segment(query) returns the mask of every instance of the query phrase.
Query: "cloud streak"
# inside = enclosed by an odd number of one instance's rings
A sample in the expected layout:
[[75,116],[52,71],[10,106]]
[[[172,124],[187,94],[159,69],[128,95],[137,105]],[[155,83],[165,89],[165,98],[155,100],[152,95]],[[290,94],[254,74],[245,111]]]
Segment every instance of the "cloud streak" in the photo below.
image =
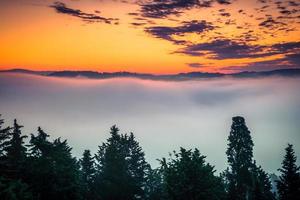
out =
[[210,23],[203,20],[201,21],[193,20],[195,21],[183,22],[182,22],[180,26],[175,27],[163,26],[159,26],[149,27],[145,29],[146,32],[151,34],[152,35],[157,38],[164,39],[175,43],[176,44],[182,44],[187,42],[188,41],[174,39],[173,36],[183,36],[186,34],[191,33],[195,33],[200,34],[214,29],[215,27]]
[[152,0],[144,4],[143,2],[141,5],[141,12],[142,16],[152,18],[165,18],[169,16],[170,15],[179,15],[186,10],[188,10],[194,8],[206,8],[211,7],[214,2],[216,2],[220,4],[225,5],[231,4],[231,0],[178,0]]
[[230,59],[251,58],[257,58],[277,55],[280,54],[293,54],[300,51],[300,42],[280,43],[268,46],[262,45],[251,45],[244,43],[230,40],[226,39],[222,39],[218,40],[214,40],[210,42],[190,45],[176,52],[177,53],[181,53],[186,54],[192,56],[204,56],[213,59],[223,60],[224,59]]
[[[86,13],[78,9],[69,8],[65,3],[59,2],[55,2],[55,3],[49,6],[50,7],[54,9],[57,13],[64,14],[79,18],[84,21],[87,22],[102,22],[108,24],[113,24],[111,23],[118,24],[119,19],[117,18],[109,18],[103,17],[99,15],[88,13]],[[99,13],[99,11],[96,12]]]

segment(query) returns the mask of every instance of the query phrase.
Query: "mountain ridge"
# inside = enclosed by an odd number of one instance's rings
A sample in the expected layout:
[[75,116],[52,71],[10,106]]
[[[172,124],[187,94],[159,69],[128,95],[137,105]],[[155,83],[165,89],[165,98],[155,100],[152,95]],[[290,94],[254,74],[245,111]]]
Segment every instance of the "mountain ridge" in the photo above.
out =
[[137,78],[141,79],[162,80],[188,80],[208,78],[219,78],[223,77],[244,78],[249,78],[262,77],[275,76],[296,77],[300,76],[300,68],[288,68],[286,69],[281,69],[266,71],[245,71],[234,73],[224,74],[226,73],[194,72],[184,72],[175,74],[157,75],[149,73],[139,73],[122,71],[118,72],[100,72],[84,70],[78,71],[73,70],[51,71],[36,71],[24,69],[20,69],[0,70],[0,73],[18,73],[31,74],[52,77],[59,77],[72,78],[83,77],[93,79],[123,78]]

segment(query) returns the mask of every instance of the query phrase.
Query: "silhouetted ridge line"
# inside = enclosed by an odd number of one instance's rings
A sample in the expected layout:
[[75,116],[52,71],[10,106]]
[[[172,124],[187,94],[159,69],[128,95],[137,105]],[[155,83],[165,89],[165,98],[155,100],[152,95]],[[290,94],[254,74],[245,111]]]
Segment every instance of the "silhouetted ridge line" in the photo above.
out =
[[122,78],[134,78],[154,80],[167,80],[174,81],[187,80],[207,78],[219,78],[223,77],[240,78],[248,78],[265,77],[274,76],[295,77],[300,76],[300,68],[293,69],[281,69],[269,71],[259,71],[261,72],[253,71],[246,71],[235,73],[228,74],[220,73],[198,72],[191,72],[174,74],[160,75],[151,74],[145,73],[121,72],[113,72],[111,73],[107,72],[85,71],[73,71],[69,70],[61,71],[53,71],[55,72],[47,71],[34,71],[22,69],[2,70],[0,72],[13,73],[22,73],[40,75],[48,76],[53,77],[66,77],[71,78],[82,77],[94,79]]

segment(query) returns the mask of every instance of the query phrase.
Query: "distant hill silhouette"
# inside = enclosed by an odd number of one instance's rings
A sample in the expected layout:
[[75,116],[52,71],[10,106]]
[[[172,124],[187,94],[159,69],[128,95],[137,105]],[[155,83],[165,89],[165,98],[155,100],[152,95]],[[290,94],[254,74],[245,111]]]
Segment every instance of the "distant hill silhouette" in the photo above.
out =
[[54,72],[52,71],[36,71],[24,69],[11,69],[9,70],[0,70],[0,73],[18,73],[31,74],[42,75],[46,75],[46,76]]
[[220,73],[196,72],[180,73],[176,74],[162,75],[146,74],[142,73],[122,72],[116,72],[110,73],[106,72],[84,71],[35,71],[23,69],[18,69],[4,70],[0,71],[0,73],[22,73],[39,75],[55,77],[66,77],[71,78],[82,77],[94,79],[122,78],[126,77],[130,78],[134,78],[156,80],[168,80],[173,81],[188,80],[208,78],[233,77],[231,78],[252,78],[261,77],[278,76],[293,77],[300,76],[300,68],[295,68],[293,69],[283,69],[268,71],[262,71],[258,72],[254,71],[247,71],[235,73],[228,74]]

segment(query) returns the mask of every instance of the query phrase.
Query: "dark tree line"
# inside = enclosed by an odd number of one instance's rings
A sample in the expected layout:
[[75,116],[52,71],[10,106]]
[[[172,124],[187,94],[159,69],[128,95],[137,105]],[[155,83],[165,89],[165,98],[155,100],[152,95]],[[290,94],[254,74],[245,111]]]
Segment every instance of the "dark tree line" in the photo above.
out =
[[269,175],[257,164],[253,157],[253,149],[254,145],[249,131],[243,117],[234,117],[228,139],[228,147],[226,152],[228,160],[228,168],[218,176],[213,166],[206,162],[206,157],[197,149],[192,150],[182,148],[170,154],[169,158],[161,158],[159,167],[154,169],[146,162],[144,153],[133,133],[127,134],[121,134],[116,126],[111,127],[109,138],[99,146],[96,154],[92,155],[88,149],[84,151],[82,157],[78,160],[70,154],[72,149],[66,141],[59,138],[50,141],[48,134],[39,126],[36,133],[31,135],[25,144],[26,135],[22,133],[22,127],[15,119],[12,127],[3,127],[4,121],[0,119],[0,199],[7,200],[48,200],[52,199],[67,200],[184,200],[270,200],[278,199],[283,200],[298,200],[300,196],[300,170],[296,163],[296,157],[292,145],[288,145],[280,171],[281,175],[277,183],[277,196],[272,191],[272,187]]

